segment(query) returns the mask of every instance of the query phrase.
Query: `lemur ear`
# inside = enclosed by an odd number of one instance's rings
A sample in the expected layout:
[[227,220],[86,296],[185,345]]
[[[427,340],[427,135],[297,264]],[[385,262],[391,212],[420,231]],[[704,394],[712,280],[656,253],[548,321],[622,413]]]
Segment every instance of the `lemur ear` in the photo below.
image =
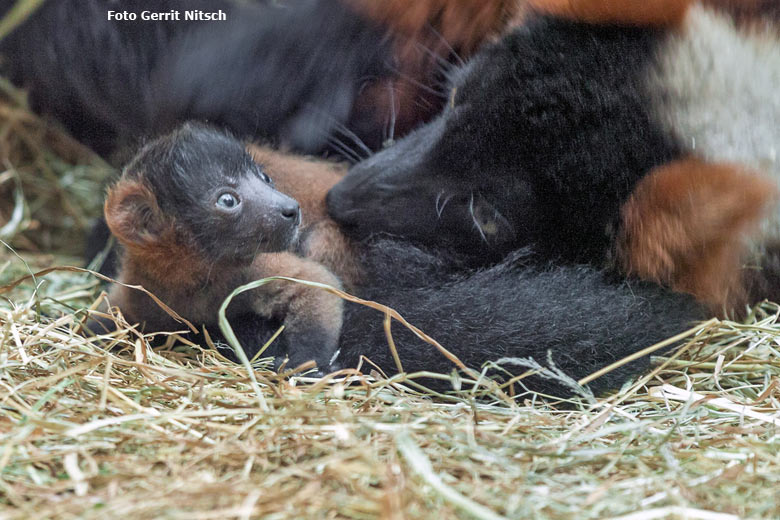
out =
[[733,164],[705,162],[697,159],[684,159],[656,168],[641,180],[622,209],[621,231],[618,240],[618,255],[622,268],[626,273],[667,285],[675,290],[692,294],[700,301],[710,305],[713,311],[727,313],[746,303],[742,269],[742,263],[748,251],[748,239],[756,232],[767,211],[777,200],[777,190],[774,183],[755,173]]
[[671,26],[680,24],[693,0],[530,0],[531,6],[538,11],[547,14],[581,22],[597,24],[614,24],[644,26]]
[[104,207],[106,221],[112,233],[126,246],[147,246],[155,244],[158,240],[164,228],[165,218],[152,191],[139,180],[122,179],[109,189]]

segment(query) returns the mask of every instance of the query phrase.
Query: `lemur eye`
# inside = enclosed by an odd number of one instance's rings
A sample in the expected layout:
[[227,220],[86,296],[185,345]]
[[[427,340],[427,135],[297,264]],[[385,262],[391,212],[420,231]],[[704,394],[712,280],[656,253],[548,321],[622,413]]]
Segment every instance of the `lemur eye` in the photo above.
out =
[[238,198],[234,193],[229,192],[225,192],[220,194],[218,198],[216,203],[218,207],[222,209],[226,209],[230,210],[236,208],[240,202]]
[[265,172],[261,171],[260,170],[258,174],[262,181],[268,184],[274,185],[272,180]]

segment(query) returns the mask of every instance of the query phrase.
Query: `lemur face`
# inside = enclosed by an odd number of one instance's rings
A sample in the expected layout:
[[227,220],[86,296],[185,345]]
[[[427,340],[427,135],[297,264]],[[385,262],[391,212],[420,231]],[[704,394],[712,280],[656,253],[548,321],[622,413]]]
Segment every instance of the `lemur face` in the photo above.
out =
[[126,169],[125,178],[136,178],[147,185],[159,212],[174,222],[174,229],[180,234],[179,241],[193,245],[211,262],[248,262],[259,253],[288,250],[296,237],[301,219],[300,209],[296,200],[276,190],[271,179],[250,157],[241,142],[220,132],[203,126],[188,124],[171,134],[147,145]]
[[[229,243],[234,240],[237,256],[252,259],[257,252],[277,252],[289,249],[296,237],[301,219],[301,213],[297,201],[276,190],[271,179],[258,167],[252,167],[238,177],[217,176],[223,183],[211,189],[204,199],[203,210],[211,224],[232,234],[237,240],[227,239]],[[205,242],[202,247],[209,247],[209,243]],[[223,236],[220,240],[226,240]]]
[[653,64],[656,50],[666,36],[655,29],[590,25],[540,16],[483,50],[452,77],[449,102],[437,119],[416,130],[391,147],[356,165],[327,196],[331,216],[356,238],[384,232],[486,259],[529,244],[546,256],[587,262],[606,254],[622,201],[629,195],[635,183],[652,168],[680,156],[677,140],[650,116],[650,97],[642,81]]
[[501,71],[506,68],[507,53],[483,53],[466,66],[450,73],[450,98],[441,114],[431,122],[419,128],[391,147],[352,167],[345,178],[329,192],[327,202],[331,216],[356,238],[363,238],[373,233],[385,233],[405,237],[426,245],[454,250],[467,256],[490,259],[512,250],[517,244],[531,241],[531,232],[536,227],[535,192],[527,166],[515,148],[516,123],[503,107],[512,105],[512,95],[516,89]]
[[297,235],[302,216],[297,201],[275,189],[273,181],[249,156],[240,142],[208,129],[187,126],[181,133],[191,132],[190,139],[179,139],[176,170],[185,173],[181,177],[188,200],[186,205],[181,205],[177,210],[202,249],[213,259],[251,260],[258,253],[288,250]]
[[[374,233],[383,233],[405,237],[427,245],[452,249],[485,257],[494,252],[503,252],[521,236],[533,219],[530,210],[533,188],[520,177],[508,177],[477,154],[483,152],[491,156],[491,143],[466,139],[463,147],[454,148],[449,144],[461,141],[456,136],[464,125],[469,126],[453,108],[432,122],[422,127],[386,150],[354,166],[345,178],[328,193],[327,203],[330,214],[353,237],[362,239]],[[502,193],[505,188],[517,194],[510,207]],[[504,181],[513,187],[503,186]]]
[[363,238],[374,233],[386,233],[404,237],[425,245],[445,248],[466,255],[488,260],[531,242],[541,214],[531,163],[526,162],[523,119],[516,106],[522,99],[522,86],[513,73],[515,54],[509,38],[505,43],[484,51],[468,64],[450,74],[449,100],[439,116],[387,149],[354,166],[343,180],[330,191],[327,201],[330,214],[352,237]]

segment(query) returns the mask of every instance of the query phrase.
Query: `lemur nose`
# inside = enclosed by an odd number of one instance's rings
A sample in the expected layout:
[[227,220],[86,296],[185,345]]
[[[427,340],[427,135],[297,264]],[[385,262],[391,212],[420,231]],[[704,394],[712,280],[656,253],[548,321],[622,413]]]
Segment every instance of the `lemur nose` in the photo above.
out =
[[281,213],[284,218],[294,220],[299,224],[301,217],[300,206],[295,200],[281,207]]

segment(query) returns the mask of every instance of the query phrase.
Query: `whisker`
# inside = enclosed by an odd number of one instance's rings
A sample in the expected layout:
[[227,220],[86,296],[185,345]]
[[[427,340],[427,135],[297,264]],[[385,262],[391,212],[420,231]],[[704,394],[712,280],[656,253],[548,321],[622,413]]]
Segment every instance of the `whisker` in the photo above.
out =
[[[333,131],[340,133],[343,137],[347,138],[366,155],[359,155],[356,150],[342,141],[338,143],[351,150],[357,159],[355,162],[371,156],[373,151],[353,132],[342,122],[330,114],[308,103],[306,108],[326,120],[332,125]],[[329,132],[328,137],[329,139],[333,137],[333,132]]]
[[392,70],[398,77],[407,80],[411,84],[433,95],[441,97],[445,99],[448,97],[447,93],[433,88],[432,87],[421,82],[414,77],[405,73],[400,69],[395,66]]
[[388,124],[384,131],[383,141],[392,143],[394,140],[395,127],[396,127],[397,112],[395,94],[395,88],[392,81],[390,79],[387,83],[387,87],[389,91],[390,103],[390,117],[388,121]]
[[464,65],[459,65],[452,63],[448,62],[440,68],[439,72],[443,78],[443,82],[447,85],[447,89],[452,84],[455,77],[458,72],[464,69]]
[[432,25],[428,24],[428,29],[436,36],[441,40],[450,52],[455,58],[461,66],[465,65],[465,61],[464,61],[450,44]]
[[333,146],[338,148],[342,153],[344,155],[348,156],[348,158],[351,162],[356,163],[361,161],[365,158],[356,149],[351,146],[346,142],[338,137],[334,134],[329,137],[329,141]]
[[435,204],[436,204],[436,210],[438,218],[441,219],[441,217],[445,208],[453,196],[451,195],[445,198],[441,205],[440,204],[441,198],[444,193],[442,190],[437,196]]
[[437,66],[442,67],[447,67],[452,66],[451,62],[432,49],[421,42],[415,42],[415,47],[420,50],[434,60],[435,60]]
[[346,159],[350,162],[354,164],[360,162],[361,158],[356,151],[352,149],[336,137],[332,135],[328,137],[328,144],[330,145]]
[[216,262],[212,262],[207,273],[206,279],[205,279],[203,287],[206,288],[208,285],[210,281],[210,277],[213,270],[216,264]]
[[369,85],[371,85],[371,81],[378,79],[378,76],[374,75],[368,75],[370,76],[365,76],[358,79],[358,84],[360,85],[357,92],[358,95],[362,94]]
[[438,106],[434,108],[434,106],[431,102],[424,98],[414,99],[414,105],[425,110],[436,110],[436,111],[440,110]]
[[258,240],[257,243],[256,248],[253,254],[253,258],[256,258],[259,252],[262,245],[262,241]]
[[473,192],[470,196],[469,207],[469,212],[472,218],[473,222],[479,233],[483,241],[487,243],[488,241],[474,213],[474,197]]
[[351,209],[341,212],[341,215],[346,218],[364,214],[367,212],[362,208],[353,208],[355,209]]
[[361,160],[361,156],[351,147],[346,143],[333,134],[330,134],[327,139],[327,142],[337,150],[343,156],[353,163],[359,162]]
[[362,139],[353,132],[342,123],[336,121],[334,128],[344,136],[348,138],[365,154],[362,158],[367,158],[371,156],[372,152],[370,148],[364,143]]

